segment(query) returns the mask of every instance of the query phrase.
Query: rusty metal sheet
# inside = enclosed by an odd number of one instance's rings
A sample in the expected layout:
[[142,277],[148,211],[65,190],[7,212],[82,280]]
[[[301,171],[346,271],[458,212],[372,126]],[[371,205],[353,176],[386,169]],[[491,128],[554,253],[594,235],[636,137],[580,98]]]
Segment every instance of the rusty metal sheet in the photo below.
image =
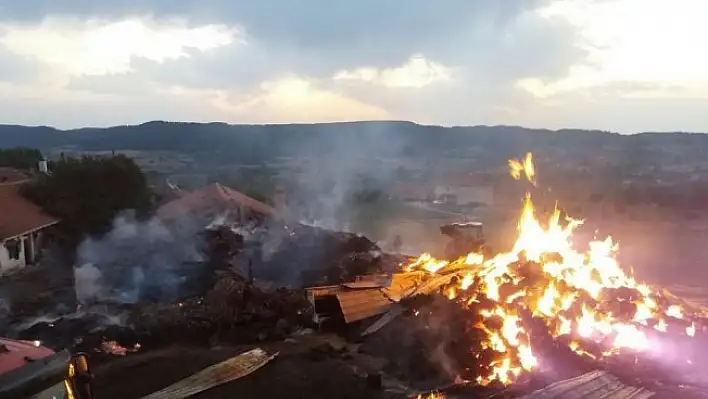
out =
[[306,288],[305,290],[307,294],[312,296],[312,298],[316,298],[322,296],[331,295],[343,289],[340,285],[331,285],[327,286],[314,287]]
[[382,289],[382,291],[386,296],[395,301],[399,301],[408,296],[411,292],[415,290],[415,287],[420,286],[429,276],[423,272],[415,271],[414,272],[398,273],[392,275],[391,284],[387,287]]
[[633,387],[625,385],[615,376],[605,371],[595,370],[574,378],[572,378],[554,383],[545,388],[533,392],[520,398],[521,399],[648,399],[656,394],[643,388]]
[[362,320],[386,312],[393,303],[380,289],[363,289],[357,290],[343,291],[336,294],[345,322],[350,323]]
[[433,277],[414,287],[414,289],[408,295],[426,294],[430,294],[440,289],[444,285],[448,284],[453,278],[458,277],[463,277],[470,272],[467,270],[459,270],[459,271],[445,275],[441,275]]
[[423,272],[415,271],[411,272],[396,273],[389,276],[379,275],[363,276],[356,281],[336,286],[311,287],[306,289],[308,299],[314,304],[316,298],[332,295],[337,298],[346,324],[358,321],[384,313],[395,303],[409,295],[430,276]]
[[252,373],[265,365],[277,357],[278,352],[271,354],[259,348],[257,348],[233,357],[222,362],[208,367],[180,381],[161,390],[140,398],[142,399],[183,399],[246,376]]
[[363,289],[342,291],[336,294],[346,323],[350,323],[378,315],[387,312],[393,304],[399,301],[408,295],[417,286],[421,284],[425,278],[424,274],[418,272],[394,273],[391,278],[391,282],[388,287],[380,289]]
[[405,312],[406,308],[402,305],[397,303],[392,305],[384,314],[364,331],[361,335],[364,336],[374,333],[378,331],[397,317]]
[[342,285],[343,287],[351,289],[356,289],[377,288],[383,288],[388,286],[389,282],[377,281],[369,281],[365,280],[363,281],[359,281],[344,283]]
[[[436,276],[422,282],[422,283],[408,287],[404,286],[399,287],[405,292],[400,294],[400,298],[405,298],[419,294],[429,294],[437,290],[443,285],[449,283],[452,278],[456,276],[463,277],[468,271],[466,270],[461,270],[454,273],[440,276]],[[379,330],[389,323],[397,317],[404,313],[405,309],[401,305],[395,304],[374,323],[361,334],[364,336],[371,334]]]

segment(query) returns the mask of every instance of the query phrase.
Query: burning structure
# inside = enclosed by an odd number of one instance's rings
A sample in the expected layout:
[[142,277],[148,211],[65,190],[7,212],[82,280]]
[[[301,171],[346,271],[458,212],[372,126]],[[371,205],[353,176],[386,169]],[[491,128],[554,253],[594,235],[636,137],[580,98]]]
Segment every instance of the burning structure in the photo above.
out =
[[[622,379],[655,391],[665,391],[671,386],[684,397],[708,397],[707,391],[696,388],[705,377],[696,373],[696,366],[704,361],[696,354],[705,344],[706,317],[703,310],[684,302],[662,289],[639,282],[619,265],[615,257],[617,246],[610,238],[590,242],[584,250],[573,244],[572,234],[583,223],[554,209],[545,225],[538,220],[530,192],[524,199],[518,226],[519,235],[511,251],[494,254],[472,252],[455,260],[439,260],[426,253],[412,261],[388,283],[358,281],[350,285],[314,288],[308,291],[317,315],[332,318],[335,313],[347,323],[383,314],[365,333],[381,331],[367,339],[363,346],[369,353],[385,353],[394,366],[388,371],[401,377],[422,381],[442,372],[475,389],[508,390],[518,389],[517,396],[557,381],[587,373],[583,378],[558,385],[537,397],[558,397],[557,392],[585,397],[576,393],[593,385],[612,385],[643,397],[651,397],[645,389],[629,388],[612,382],[616,377],[591,371],[598,368],[607,370]],[[526,180],[535,188],[536,178],[532,155],[528,154],[523,160],[509,162],[512,177]]]
[[[641,283],[621,268],[614,256],[617,246],[610,238],[590,242],[586,250],[579,250],[571,240],[573,231],[583,222],[554,211],[545,225],[537,219],[530,192],[525,198],[518,226],[519,235],[511,251],[490,256],[473,252],[454,261],[437,260],[426,253],[406,267],[409,272],[422,271],[428,273],[427,281],[448,277],[439,285],[440,293],[448,300],[443,304],[430,305],[430,299],[412,296],[403,301],[427,327],[428,336],[442,321],[437,313],[447,312],[446,341],[455,343],[442,348],[450,369],[469,384],[478,386],[503,387],[545,378],[550,381],[576,376],[582,372],[600,368],[660,390],[658,381],[687,385],[705,379],[696,374],[696,365],[703,361],[696,354],[704,340],[706,321],[703,310],[686,304],[662,289]],[[517,179],[524,177],[534,186],[536,181],[532,157],[530,153],[523,161],[510,160],[511,175]]]
[[[394,273],[381,273],[405,260],[381,253],[376,245],[364,237],[264,219],[256,224],[235,223],[223,218],[206,229],[205,242],[211,257],[210,280],[204,283],[205,292],[175,301],[143,300],[133,303],[128,318],[132,333],[150,331],[139,338],[146,344],[167,332],[182,337],[226,332],[237,343],[287,338],[296,327],[306,326],[313,312],[315,322],[337,321],[345,326],[380,318],[366,328],[360,350],[383,357],[389,363],[385,371],[404,381],[426,381],[434,374],[457,382],[450,387],[515,397],[590,397],[579,391],[622,392],[645,398],[670,386],[682,397],[707,397],[703,376],[696,377],[695,368],[706,363],[698,354],[705,337],[706,320],[703,311],[679,300],[664,290],[641,283],[620,267],[614,256],[617,246],[610,238],[591,242],[582,250],[571,241],[574,230],[583,223],[555,210],[548,217],[547,225],[540,222],[530,194],[523,201],[516,242],[508,253],[471,252],[455,260],[438,260],[427,254],[404,262]],[[534,165],[530,154],[523,159],[509,162],[512,177],[537,185]],[[67,318],[24,331],[33,339],[66,322]],[[443,398],[448,389],[438,389],[444,392],[420,397]],[[308,299],[297,287],[320,285],[306,290]],[[291,288],[273,289],[266,282]],[[626,387],[627,380],[643,388]],[[90,330],[84,322],[80,329]]]

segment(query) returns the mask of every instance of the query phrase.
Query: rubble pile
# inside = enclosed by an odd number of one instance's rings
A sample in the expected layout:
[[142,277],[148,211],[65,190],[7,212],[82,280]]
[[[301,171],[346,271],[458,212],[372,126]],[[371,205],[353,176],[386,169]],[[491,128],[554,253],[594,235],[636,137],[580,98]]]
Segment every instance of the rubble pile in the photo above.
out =
[[[159,244],[138,252],[126,250],[126,245],[134,243],[137,237],[129,236],[127,243],[121,238],[112,256],[102,256],[103,264],[92,265],[91,274],[62,280],[68,286],[84,283],[100,295],[81,297],[77,294],[74,302],[68,301],[61,309],[46,302],[54,290],[39,295],[16,297],[9,309],[22,310],[1,316],[0,333],[8,336],[42,341],[51,348],[100,348],[103,342],[114,341],[130,349],[138,342],[146,349],[178,341],[204,344],[222,341],[242,343],[285,338],[289,333],[312,323],[312,311],[302,288],[309,285],[334,284],[353,280],[355,276],[397,267],[405,258],[382,253],[377,245],[365,237],[350,233],[336,232],[301,224],[289,225],[273,222],[256,226],[245,227],[223,223],[209,225],[197,239],[199,248],[205,256],[199,261],[174,261],[183,258],[179,251],[170,253],[169,241],[160,236]],[[168,260],[169,268],[159,266],[159,259]]]
[[268,340],[282,340],[297,329],[310,325],[312,318],[309,303],[301,292],[281,288],[274,291],[264,291],[248,284],[238,277],[223,275],[204,297],[191,297],[175,303],[165,303],[150,301],[142,301],[131,305],[107,306],[96,305],[78,312],[52,318],[43,318],[16,326],[5,334],[15,338],[41,341],[50,348],[72,348],[77,350],[100,351],[105,342],[112,342],[131,349],[137,345],[144,349],[152,349],[178,343],[198,345],[209,345],[218,342],[245,344]]
[[301,224],[286,225],[273,222],[264,228],[245,233],[240,229],[220,227],[217,233],[212,234],[212,248],[218,247],[219,257],[222,261],[227,253],[230,258],[227,262],[246,277],[250,272],[255,279],[278,286],[303,287],[319,285],[337,284],[353,280],[356,276],[394,270],[406,258],[382,253],[379,246],[364,236],[351,233],[333,231],[317,227]]

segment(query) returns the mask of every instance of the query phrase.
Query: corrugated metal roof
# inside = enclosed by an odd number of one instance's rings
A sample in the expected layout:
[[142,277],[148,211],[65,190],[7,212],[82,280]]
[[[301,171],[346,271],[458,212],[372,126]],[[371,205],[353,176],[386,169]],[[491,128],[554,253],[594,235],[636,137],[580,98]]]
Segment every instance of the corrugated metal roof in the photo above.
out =
[[393,303],[388,297],[384,295],[382,291],[378,289],[363,289],[359,290],[342,291],[336,294],[338,300],[346,323],[350,323],[365,319],[386,312]]
[[343,287],[353,289],[357,289],[378,288],[383,288],[387,286],[387,282],[373,281],[356,281],[342,284]]
[[364,276],[357,281],[334,286],[311,287],[306,289],[310,301],[323,296],[334,295],[337,299],[346,323],[351,323],[384,313],[390,309],[391,305],[414,292],[428,277],[424,272],[414,271],[415,272],[396,273],[387,278],[387,284],[382,287],[382,276]]
[[167,387],[143,397],[140,399],[183,399],[188,398],[213,388],[244,377],[263,367],[278,356],[278,352],[273,353],[269,353],[260,348],[254,349],[208,367]]
[[312,296],[313,299],[321,296],[332,295],[342,290],[342,287],[338,285],[332,285],[328,286],[312,287],[304,289],[308,294]]
[[569,379],[554,383],[547,387],[533,392],[518,399],[648,399],[656,394],[643,388],[632,387],[624,384],[615,376],[605,371],[595,370],[574,378]]
[[384,288],[354,289],[346,289],[341,291],[336,294],[338,300],[346,323],[350,323],[378,315],[386,312],[395,303],[408,295],[423,281],[423,276],[418,272],[410,272],[406,273],[398,273],[391,276],[391,282],[389,286]]

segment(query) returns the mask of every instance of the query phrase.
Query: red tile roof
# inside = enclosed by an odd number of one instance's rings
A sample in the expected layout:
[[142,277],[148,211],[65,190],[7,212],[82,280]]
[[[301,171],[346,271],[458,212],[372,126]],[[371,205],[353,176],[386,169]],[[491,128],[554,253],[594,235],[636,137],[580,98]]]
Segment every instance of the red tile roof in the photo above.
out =
[[19,190],[22,185],[21,181],[20,183],[14,183],[0,184],[0,242],[41,228],[50,226],[59,222],[59,220],[45,213],[41,208],[24,197]]
[[244,206],[256,212],[266,215],[271,215],[275,212],[272,207],[218,183],[214,183],[196,191],[183,195],[181,198],[171,201],[157,209],[157,216],[163,219],[172,219],[190,213],[200,213],[212,209],[224,210],[236,206]]
[[30,361],[42,359],[55,354],[52,350],[43,346],[38,345],[34,342],[30,341],[26,341],[14,340],[6,338],[0,338],[0,375],[27,365]]

